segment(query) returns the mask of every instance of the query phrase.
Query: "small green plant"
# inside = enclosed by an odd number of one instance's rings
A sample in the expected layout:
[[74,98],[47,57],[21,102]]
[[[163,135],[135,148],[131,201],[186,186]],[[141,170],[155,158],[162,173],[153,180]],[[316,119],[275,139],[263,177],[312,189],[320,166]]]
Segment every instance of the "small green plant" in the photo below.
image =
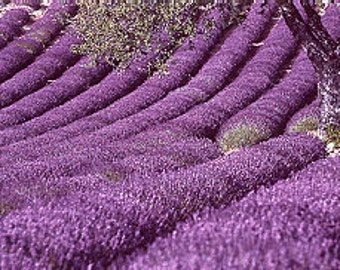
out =
[[106,177],[111,181],[114,183],[117,183],[124,179],[126,179],[128,176],[126,172],[121,171],[118,169],[113,169],[111,170],[105,170],[102,174]]
[[308,131],[307,132],[317,131],[318,127],[318,119],[314,117],[307,117],[302,120],[298,122],[298,123],[291,127],[291,131],[294,132]]
[[270,134],[266,134],[265,130],[264,129],[262,130],[255,126],[247,124],[243,124],[231,129],[224,134],[220,141],[220,144],[224,152],[230,152],[228,151],[234,150],[247,145],[253,145],[261,141],[265,140],[269,138]]
[[[71,50],[75,53],[89,56],[91,61],[90,66],[96,65],[99,61],[103,59],[115,68],[122,70],[127,69],[133,60],[143,59],[148,52],[152,50],[160,55],[154,63],[150,63],[147,69],[149,76],[154,69],[167,73],[167,67],[165,62],[182,43],[189,37],[190,42],[200,30],[208,36],[209,31],[216,26],[214,19],[205,19],[203,29],[198,29],[197,25],[200,17],[205,14],[215,6],[209,1],[199,1],[195,2],[183,1],[154,1],[150,2],[130,1],[128,3],[104,4],[96,5],[82,1],[79,5],[78,15],[70,20],[73,28],[81,39],[84,40],[82,44],[73,46]],[[232,17],[238,22],[246,15],[238,9],[230,7]],[[173,46],[164,46],[164,42],[159,42],[163,46],[157,45],[156,50],[153,46],[156,42],[164,40],[164,32],[168,37],[168,44]],[[226,4],[218,4],[221,11]]]
[[329,144],[333,143],[335,149],[339,149],[340,147],[340,127],[333,124],[331,124],[327,126],[326,132],[327,136],[325,140],[326,143]]
[[10,211],[14,210],[16,208],[12,205],[7,203],[4,203],[0,202],[0,219],[3,216],[7,215]]
[[319,135],[318,134],[318,119],[314,117],[307,117],[300,121],[290,129],[290,131],[295,132],[311,132],[317,135],[326,143],[329,150],[329,152],[333,152],[340,148],[340,127],[333,124],[329,124],[326,129],[326,135],[324,138]]
[[119,179],[118,175],[108,170],[104,172],[103,175],[111,180],[115,181],[113,182],[118,182],[119,180]]

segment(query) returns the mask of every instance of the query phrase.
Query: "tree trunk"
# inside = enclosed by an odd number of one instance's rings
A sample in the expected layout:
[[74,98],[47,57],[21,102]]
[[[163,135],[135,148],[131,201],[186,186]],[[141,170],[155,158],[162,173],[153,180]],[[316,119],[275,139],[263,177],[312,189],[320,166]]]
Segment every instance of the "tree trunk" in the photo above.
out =
[[338,58],[331,60],[324,64],[323,72],[318,74],[318,94],[320,98],[320,116],[318,130],[319,135],[323,138],[327,138],[327,130],[328,126],[333,125],[336,129],[340,129],[340,61],[339,56]]
[[308,56],[312,63],[318,77],[318,92],[320,103],[320,115],[318,129],[318,134],[322,139],[326,139],[328,135],[326,130],[331,126],[337,130],[340,128],[340,41],[334,41],[322,24],[320,16],[317,13],[310,5],[308,0],[299,0],[307,16],[308,23],[305,22],[291,0],[278,0],[281,5],[284,18],[293,35],[301,42],[306,49]]

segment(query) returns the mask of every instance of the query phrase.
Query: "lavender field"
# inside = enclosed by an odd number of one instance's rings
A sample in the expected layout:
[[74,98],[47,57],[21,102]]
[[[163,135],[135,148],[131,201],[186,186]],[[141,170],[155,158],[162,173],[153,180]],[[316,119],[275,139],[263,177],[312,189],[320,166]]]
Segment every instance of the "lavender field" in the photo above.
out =
[[[328,145],[317,136],[315,122],[318,118],[317,75],[306,52],[294,37],[281,14],[278,1],[265,1],[254,1],[244,21],[238,25],[227,23],[231,16],[230,10],[213,8],[207,16],[216,19],[216,27],[210,30],[208,37],[198,33],[192,42],[187,39],[167,60],[169,74],[161,76],[155,71],[150,77],[145,68],[159,57],[159,51],[150,51],[143,59],[134,61],[122,74],[103,60],[96,66],[89,66],[90,57],[71,52],[72,45],[83,43],[64,18],[77,16],[78,6],[72,1],[54,1],[48,6],[39,5],[37,0],[30,7],[4,3],[0,17],[0,270],[35,269],[186,269],[265,269],[340,270],[340,157],[338,152],[329,153]],[[340,40],[340,9],[337,3],[328,5],[321,19],[330,36],[336,41]],[[166,36],[155,45],[167,49],[175,46]],[[296,0],[299,11],[304,17],[304,10]]]

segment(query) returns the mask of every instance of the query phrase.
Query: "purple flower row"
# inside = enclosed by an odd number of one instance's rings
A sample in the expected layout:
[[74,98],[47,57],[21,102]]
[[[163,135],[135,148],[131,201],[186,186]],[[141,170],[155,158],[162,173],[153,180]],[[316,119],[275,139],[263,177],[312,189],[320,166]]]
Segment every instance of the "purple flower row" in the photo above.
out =
[[[311,162],[325,156],[323,142],[312,136],[304,134],[293,134],[288,136],[282,136],[207,163],[182,170],[149,177],[141,177],[137,175],[129,180],[90,190],[76,192],[61,199],[52,199],[49,203],[39,202],[21,211],[12,211],[0,221],[0,258],[3,265],[20,268],[23,264],[28,267],[43,268],[49,266],[60,268],[85,268],[90,265],[96,269],[103,269],[119,257],[135,250],[139,247],[151,242],[157,237],[173,230],[178,222],[184,220],[205,207],[219,207],[227,205],[261,186],[286,177],[293,172],[301,169]],[[91,184],[100,183],[101,178],[97,176]]]
[[176,269],[180,267],[184,269],[325,269],[340,269],[340,259],[338,255],[339,245],[340,181],[339,175],[337,170],[340,166],[340,157],[317,161],[288,179],[280,181],[271,188],[261,188],[258,192],[250,194],[240,202],[223,209],[214,210],[208,209],[188,222],[179,225],[173,233],[165,238],[158,238],[148,249],[144,255],[141,251],[134,259],[130,259],[129,269]]
[[[53,128],[50,132],[36,139],[40,141],[55,142],[64,140],[72,137],[89,133],[123,118],[138,112],[164,97],[168,93],[174,89],[181,86],[190,78],[191,74],[196,73],[207,57],[213,45],[222,36],[222,27],[218,27],[211,31],[209,37],[206,41],[203,34],[198,34],[192,42],[194,49],[189,49],[189,45],[187,42],[176,50],[173,56],[167,62],[169,65],[169,74],[160,78],[159,74],[155,74],[144,82],[141,86],[133,90],[141,81],[145,79],[145,73],[130,68],[120,76],[113,72],[109,75],[99,84],[91,88],[76,98],[55,109],[16,128],[15,138],[25,138],[37,135],[45,132]],[[217,23],[222,24],[224,21],[219,17],[220,13],[216,12],[211,15],[215,15]],[[79,118],[95,111],[99,111],[87,117]],[[71,122],[73,123],[59,129],[59,127]],[[107,108],[102,109],[111,103]],[[59,117],[55,117],[56,113]]]
[[22,9],[9,9],[0,19],[0,50],[4,47],[11,41],[16,37],[18,37],[22,32],[22,26],[23,26],[28,22],[30,18],[29,14],[26,10]]
[[[4,108],[0,111],[0,131],[10,126],[16,125],[38,116],[52,108],[61,104],[81,93],[91,85],[97,83],[111,71],[112,67],[104,61],[97,66],[90,69],[87,65],[89,61],[88,57],[83,57],[77,64],[69,69],[60,77],[52,83],[37,91],[25,97],[8,107]],[[16,135],[15,129],[6,133],[6,129],[0,133],[0,145],[5,145],[11,143]]]
[[[111,144],[106,141],[85,149],[77,148],[73,143],[68,140],[64,140],[64,145],[65,153],[85,153],[93,151],[106,151],[108,145],[111,145],[112,150],[111,155],[112,158],[117,158],[122,159],[128,156],[142,154],[158,148],[165,144],[167,145],[190,136],[186,133],[181,128],[177,129],[171,126],[171,129],[166,129],[165,125],[160,127],[152,129],[127,139],[119,141],[119,143],[115,142]],[[44,141],[40,141],[35,144],[29,144],[23,149],[16,146],[23,145],[23,142],[16,143],[12,145],[0,148],[0,167],[11,167],[13,163],[29,161],[43,161],[47,160],[51,157],[59,155],[50,155],[49,149]]]
[[76,5],[69,5],[54,3],[49,8],[44,16],[32,24],[30,30],[22,36],[9,44],[9,45],[2,49],[0,56],[0,83],[11,77],[17,72],[25,67],[34,60],[35,57],[43,51],[44,47],[48,45],[64,26],[60,19],[64,17],[68,14],[74,16],[77,10]]
[[58,41],[54,44],[34,61],[31,65],[17,73],[10,79],[1,84],[0,85],[0,108],[8,106],[27,95],[29,95],[45,85],[50,80],[57,79],[69,66],[74,64],[81,57],[71,52],[70,48],[72,44],[79,44],[80,40],[75,36],[69,33],[66,33],[58,39]]
[[206,139],[187,138],[170,144],[162,143],[158,149],[152,149],[145,154],[130,156],[122,160],[117,160],[112,158],[111,151],[115,150],[108,147],[103,152],[99,149],[90,151],[86,153],[76,153],[54,158],[39,162],[22,162],[14,164],[10,168],[0,169],[0,191],[1,195],[0,204],[5,205],[10,205],[14,208],[23,207],[32,203],[39,198],[48,198],[52,196],[64,196],[72,191],[73,177],[88,174],[103,176],[107,177],[107,181],[112,182],[126,181],[134,175],[155,175],[170,171],[174,171],[184,168],[207,162],[216,158],[221,154],[216,144]]

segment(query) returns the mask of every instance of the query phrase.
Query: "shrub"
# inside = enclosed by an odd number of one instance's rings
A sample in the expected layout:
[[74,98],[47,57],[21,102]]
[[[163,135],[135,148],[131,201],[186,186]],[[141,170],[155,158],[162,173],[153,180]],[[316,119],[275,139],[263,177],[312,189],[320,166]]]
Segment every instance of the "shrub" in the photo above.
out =
[[[128,67],[132,60],[140,58],[150,50],[153,40],[160,40],[165,33],[170,36],[171,40],[176,46],[166,51],[163,57],[160,57],[155,65],[161,70],[165,72],[167,68],[165,61],[184,41],[188,36],[191,39],[199,32],[207,33],[216,26],[214,19],[206,19],[202,28],[196,27],[201,16],[217,5],[222,9],[227,5],[234,19],[229,22],[231,23],[240,21],[244,18],[245,14],[240,7],[235,7],[229,4],[211,4],[210,1],[199,1],[193,2],[179,1],[167,3],[163,1],[136,3],[126,3],[94,5],[89,3],[83,2],[79,3],[79,12],[77,16],[71,20],[78,34],[85,42],[81,45],[74,45],[73,52],[81,54],[86,54],[90,56],[92,60],[91,64],[95,65],[101,56],[110,64],[120,69],[124,69]],[[248,0],[242,7],[249,6]],[[148,70],[152,67],[148,66]],[[160,49],[159,46],[156,51]]]

